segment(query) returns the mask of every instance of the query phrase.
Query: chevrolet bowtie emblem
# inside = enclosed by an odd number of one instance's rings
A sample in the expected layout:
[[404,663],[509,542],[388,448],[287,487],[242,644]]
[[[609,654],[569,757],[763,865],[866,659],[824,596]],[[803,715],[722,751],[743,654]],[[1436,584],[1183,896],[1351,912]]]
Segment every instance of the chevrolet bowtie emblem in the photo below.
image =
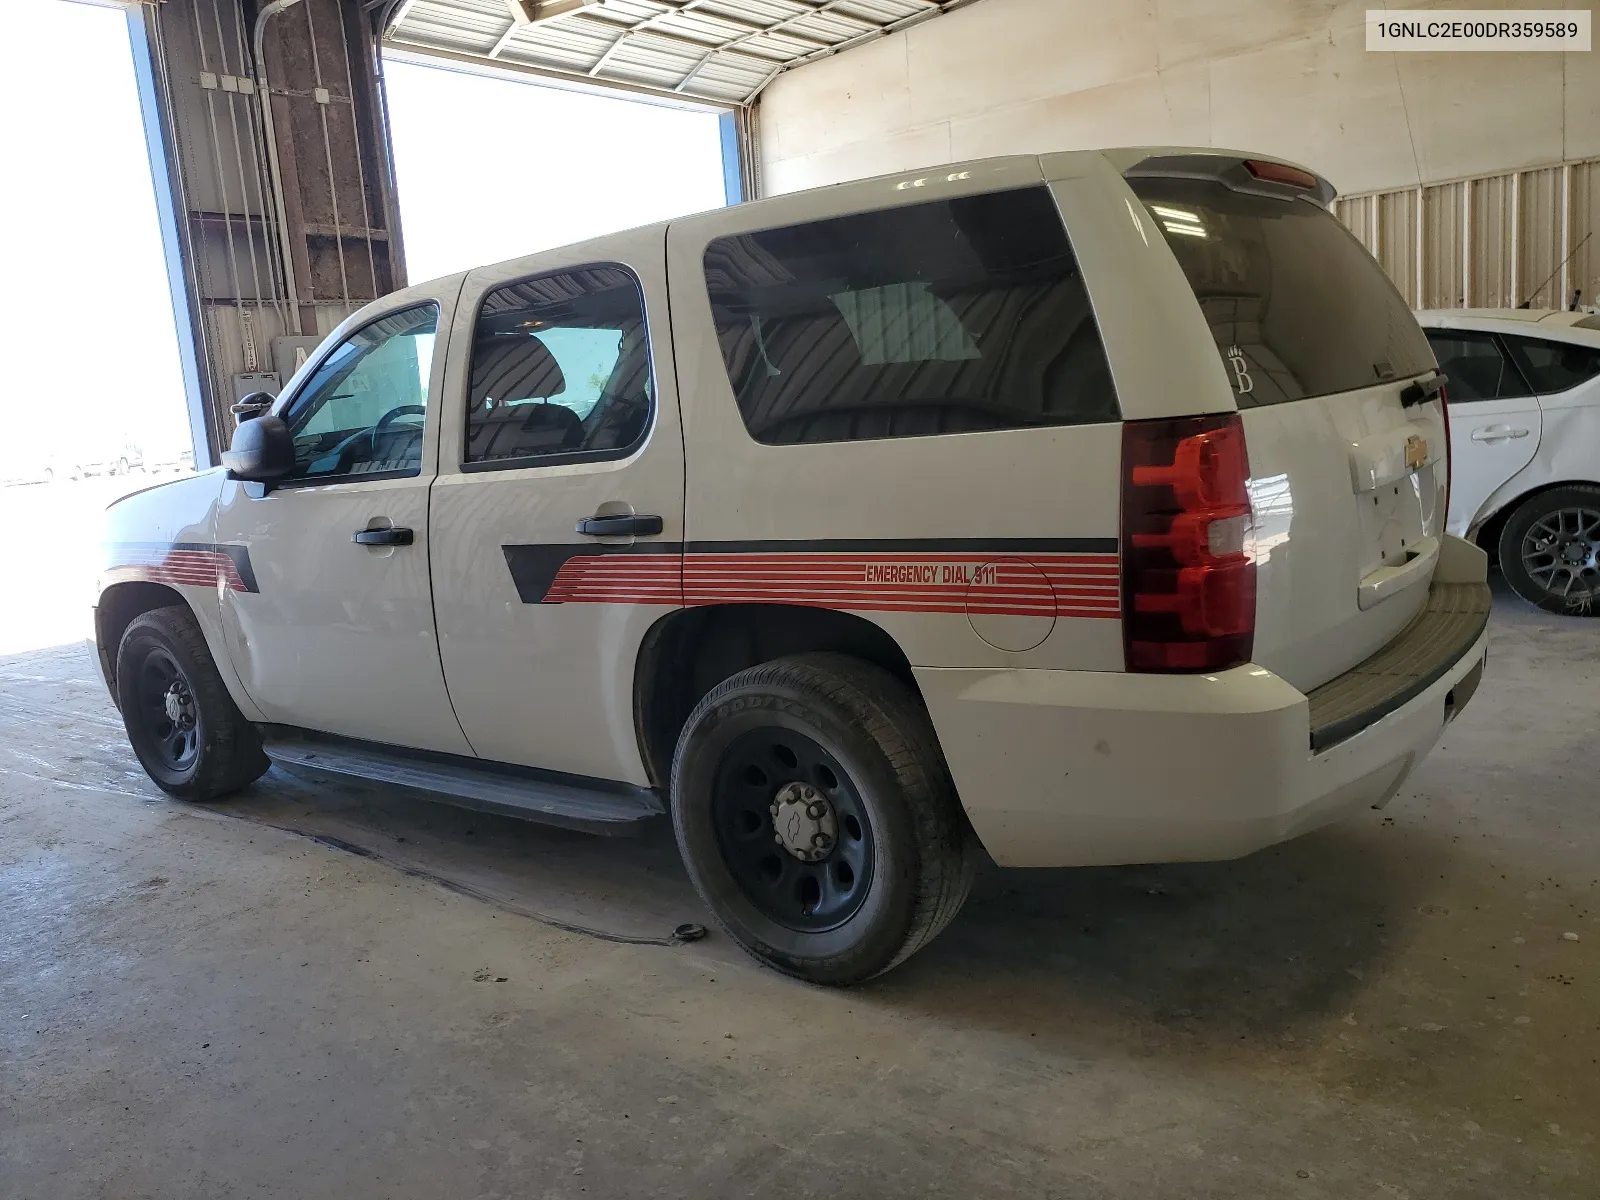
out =
[[1408,468],[1415,470],[1427,464],[1429,447],[1426,439],[1416,435],[1408,436],[1405,446],[1405,460]]

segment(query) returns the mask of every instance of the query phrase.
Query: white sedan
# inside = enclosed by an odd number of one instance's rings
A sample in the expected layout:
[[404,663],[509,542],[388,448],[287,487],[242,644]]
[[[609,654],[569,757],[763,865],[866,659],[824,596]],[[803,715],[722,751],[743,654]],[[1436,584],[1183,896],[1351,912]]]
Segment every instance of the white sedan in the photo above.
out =
[[1448,529],[1496,555],[1507,582],[1518,595],[1552,612],[1600,616],[1600,314],[1516,309],[1428,310],[1417,314],[1448,381],[1452,461]]

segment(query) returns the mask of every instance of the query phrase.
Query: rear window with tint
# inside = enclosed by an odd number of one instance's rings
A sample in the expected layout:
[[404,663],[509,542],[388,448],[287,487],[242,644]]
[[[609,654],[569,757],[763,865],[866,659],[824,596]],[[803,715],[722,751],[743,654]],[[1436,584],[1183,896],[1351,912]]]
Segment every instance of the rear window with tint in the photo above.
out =
[[741,415],[752,437],[768,444],[816,443],[1114,421],[1119,417],[1111,376],[1085,288],[1054,201],[1043,187],[913,205],[717,239],[707,247],[704,265],[717,336]]
[[1434,367],[1433,355],[1407,304],[1369,253],[1329,212],[1309,199],[1290,200],[1237,193],[1216,180],[1136,178],[1128,181],[1164,234],[1190,284],[1210,326],[1240,407],[1260,406],[1344,392],[1422,373]]

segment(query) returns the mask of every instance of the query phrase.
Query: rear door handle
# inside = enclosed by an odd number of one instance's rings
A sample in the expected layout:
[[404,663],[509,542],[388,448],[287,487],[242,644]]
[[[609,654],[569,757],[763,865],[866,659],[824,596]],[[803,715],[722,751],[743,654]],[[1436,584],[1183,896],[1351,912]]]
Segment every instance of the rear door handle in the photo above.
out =
[[617,515],[613,516],[596,516],[580,519],[576,525],[576,532],[582,535],[598,537],[611,536],[649,536],[662,534],[664,527],[663,518],[657,515]]
[[352,541],[357,544],[372,546],[404,546],[413,544],[413,529],[402,527],[390,527],[388,528],[372,528],[359,530],[352,534]]
[[1529,435],[1529,430],[1525,428],[1513,428],[1507,425],[1494,425],[1473,430],[1470,436],[1472,441],[1481,442],[1492,442],[1523,438]]

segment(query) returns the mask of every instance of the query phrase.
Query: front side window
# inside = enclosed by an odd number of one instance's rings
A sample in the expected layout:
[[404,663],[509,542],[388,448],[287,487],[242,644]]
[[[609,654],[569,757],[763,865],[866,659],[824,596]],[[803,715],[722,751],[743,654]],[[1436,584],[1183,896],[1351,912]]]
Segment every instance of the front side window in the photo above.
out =
[[484,301],[475,330],[468,397],[466,466],[470,469],[537,465],[627,454],[644,438],[651,411],[651,377],[647,331],[641,290],[633,274],[621,266],[597,265],[521,281],[493,290]]
[[1536,392],[1543,396],[1565,391],[1600,375],[1600,348],[1511,335],[1507,335],[1505,339]]
[[1440,329],[1428,329],[1426,333],[1442,371],[1446,374],[1449,402],[1456,403],[1530,396],[1530,392],[1517,367],[1505,357],[1494,334]]
[[1059,213],[1047,189],[1038,187],[870,212],[713,240],[705,251],[704,267],[717,336],[741,415],[752,438],[767,444],[817,443],[1115,421],[1120,415],[1098,327]]
[[349,336],[325,359],[283,414],[295,442],[296,468],[287,480],[385,477],[419,474],[438,308],[432,303],[385,316]]

